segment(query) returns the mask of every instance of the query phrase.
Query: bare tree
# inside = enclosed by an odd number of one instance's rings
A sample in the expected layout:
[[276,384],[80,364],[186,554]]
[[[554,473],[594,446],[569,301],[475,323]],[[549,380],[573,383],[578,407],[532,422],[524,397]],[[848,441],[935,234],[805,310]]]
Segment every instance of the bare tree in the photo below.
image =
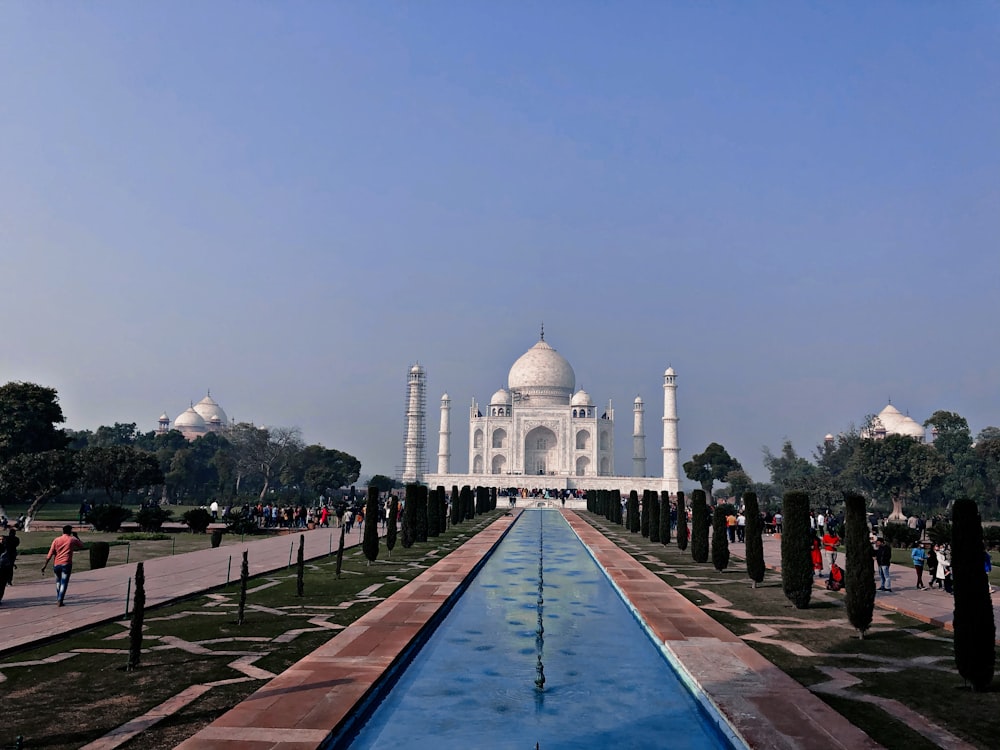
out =
[[237,492],[241,478],[248,476],[259,476],[264,480],[259,499],[263,501],[269,489],[272,478],[277,477],[293,457],[305,447],[298,427],[281,427],[267,428],[245,423],[241,423],[234,426],[229,436],[230,441],[234,447],[237,478]]

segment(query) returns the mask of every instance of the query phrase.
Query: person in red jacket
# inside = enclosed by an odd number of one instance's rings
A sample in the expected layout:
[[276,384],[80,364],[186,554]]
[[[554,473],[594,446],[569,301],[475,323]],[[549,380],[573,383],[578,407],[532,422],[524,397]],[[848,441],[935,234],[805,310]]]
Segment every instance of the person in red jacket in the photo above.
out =
[[73,552],[84,549],[84,545],[73,530],[71,525],[65,525],[62,530],[62,535],[53,540],[49,552],[41,569],[43,575],[50,559],[54,559],[53,569],[56,579],[57,606],[64,607],[64,598],[72,570]]
[[831,525],[827,522],[826,530],[822,538],[824,565],[824,569],[829,570],[832,565],[836,563],[837,557],[837,547],[841,542],[840,538]]

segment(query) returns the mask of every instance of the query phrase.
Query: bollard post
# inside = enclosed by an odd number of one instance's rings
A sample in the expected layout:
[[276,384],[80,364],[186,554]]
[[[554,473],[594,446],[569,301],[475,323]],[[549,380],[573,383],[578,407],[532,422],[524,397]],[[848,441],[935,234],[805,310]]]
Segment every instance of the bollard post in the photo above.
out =
[[290,547],[288,565],[287,567],[290,568],[293,553],[294,543],[290,543]]
[[132,578],[128,577],[127,590],[125,602],[125,608],[124,619],[128,619],[129,615],[129,603],[131,592],[131,588]]
[[126,565],[129,563],[130,551],[130,541],[127,542],[126,559],[125,563]]
[[333,535],[331,531],[329,541],[329,555],[332,555],[332,539]]
[[230,582],[232,555],[230,555],[227,567],[226,585],[227,587]]
[[176,539],[175,537],[172,537],[171,554],[172,557],[174,554],[175,549]]

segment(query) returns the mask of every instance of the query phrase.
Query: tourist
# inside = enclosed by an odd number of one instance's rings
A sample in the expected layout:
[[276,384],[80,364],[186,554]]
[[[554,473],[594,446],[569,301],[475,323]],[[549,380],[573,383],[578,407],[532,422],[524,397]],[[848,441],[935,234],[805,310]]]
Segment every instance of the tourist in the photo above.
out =
[[811,541],[811,556],[814,572],[814,577],[818,578],[822,577],[824,570],[821,541],[817,534],[813,533]]
[[926,560],[926,565],[929,577],[929,581],[928,588],[933,589],[934,585],[937,580],[936,574],[939,562],[936,546],[932,546],[927,555]]
[[938,551],[938,564],[935,573],[935,581],[940,588],[950,592],[951,582],[951,577],[950,562],[947,545],[940,547]]
[[217,500],[213,499],[210,505],[210,510],[212,517],[213,522],[218,520],[219,506]]
[[913,566],[916,573],[916,585],[917,589],[925,588],[923,581],[923,570],[927,555],[923,546],[918,541],[913,544],[910,554]]
[[891,592],[891,580],[889,572],[890,568],[892,552],[890,546],[886,544],[884,539],[878,538],[874,556],[880,579],[879,591]]
[[824,569],[828,569],[837,559],[837,547],[841,541],[834,528],[827,523],[825,532],[822,538],[824,565]]
[[4,592],[7,585],[11,584],[17,555],[17,549],[21,540],[17,537],[15,528],[10,527],[7,536],[0,538],[0,603],[2,603]]
[[737,519],[737,541],[741,543],[745,543],[745,534],[746,518],[744,510],[740,510]]
[[65,525],[62,530],[62,535],[53,540],[44,563],[41,569],[44,575],[49,560],[54,558],[53,570],[56,580],[57,606],[64,607],[64,599],[72,570],[73,552],[84,549],[84,545],[73,530],[71,525]]
[[726,517],[726,529],[729,543],[735,543],[736,539],[736,534],[737,518],[734,510],[730,510]]

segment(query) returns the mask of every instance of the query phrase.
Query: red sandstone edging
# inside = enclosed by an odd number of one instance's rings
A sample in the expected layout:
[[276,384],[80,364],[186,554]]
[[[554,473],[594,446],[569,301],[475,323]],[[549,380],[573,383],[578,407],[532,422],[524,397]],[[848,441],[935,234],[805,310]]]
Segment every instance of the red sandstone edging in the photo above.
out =
[[575,513],[563,511],[563,515],[623,593],[658,641],[674,656],[675,665],[695,683],[726,718],[737,734],[752,748],[783,748],[799,750],[806,748],[877,748],[881,746],[804,687],[776,667],[594,528]]
[[313,750],[346,726],[360,704],[368,698],[383,675],[394,666],[448,599],[508,529],[515,518],[506,516],[499,519],[368,612],[329,641],[262,687],[248,698],[179,746],[183,750],[234,750],[238,749]]

